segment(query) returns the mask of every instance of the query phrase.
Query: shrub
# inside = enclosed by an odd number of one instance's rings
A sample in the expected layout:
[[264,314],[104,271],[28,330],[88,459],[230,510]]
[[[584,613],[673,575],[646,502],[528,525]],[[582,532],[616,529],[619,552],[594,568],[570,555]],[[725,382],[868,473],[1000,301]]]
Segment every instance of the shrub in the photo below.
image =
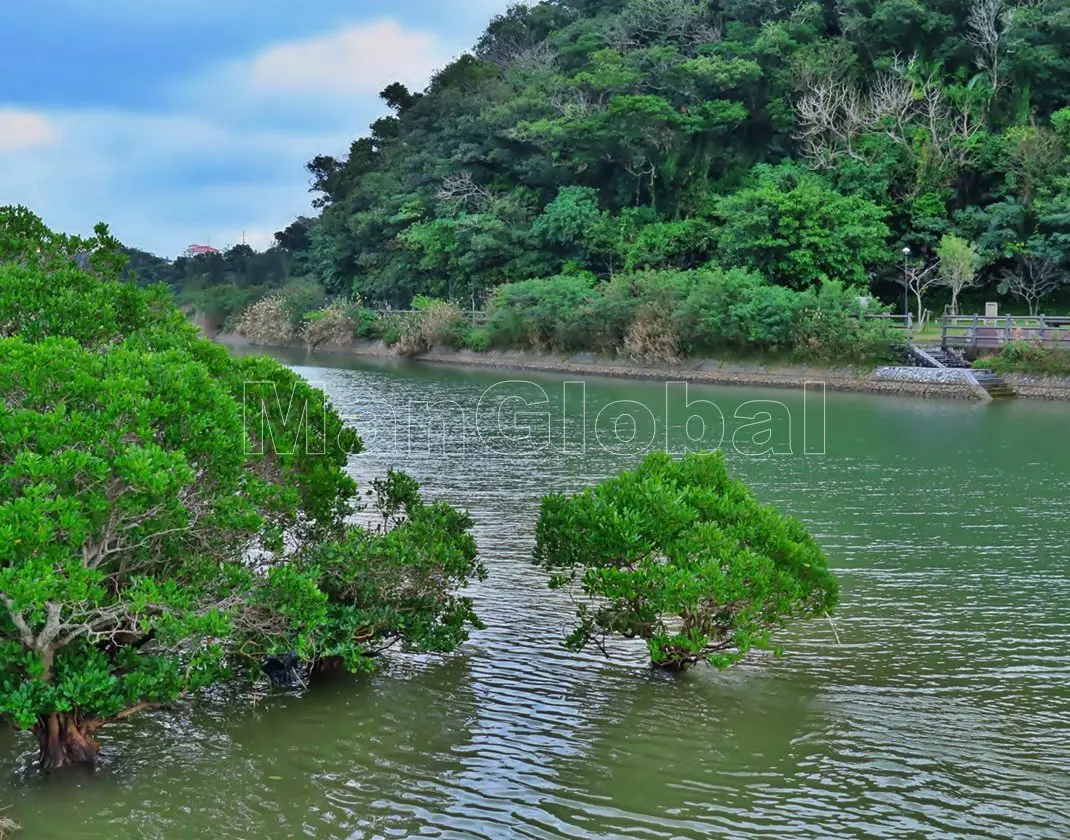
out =
[[413,308],[419,312],[420,334],[423,343],[429,348],[440,346],[455,348],[462,346],[468,327],[468,322],[457,304],[418,296],[414,299]]
[[594,276],[589,274],[569,274],[548,278],[530,280],[501,286],[496,290],[489,307],[487,329],[495,346],[529,348],[562,352],[587,348],[590,338],[589,323],[593,305],[598,301]]
[[234,326],[235,317],[265,295],[265,289],[261,286],[242,288],[228,284],[224,284],[211,287],[180,297],[180,301],[192,306],[197,313],[202,316],[209,328],[226,329]]
[[396,347],[401,340],[404,328],[406,323],[406,319],[398,315],[391,315],[382,319],[380,330],[380,337],[384,344],[389,347]]
[[300,333],[306,313],[321,310],[326,304],[326,293],[323,287],[314,281],[294,280],[284,286],[279,293],[282,301],[284,311],[289,322],[291,333],[295,335]]
[[1070,375],[1070,351],[1060,348],[1047,347],[1037,341],[1010,341],[1003,346],[998,355],[978,360],[974,363],[975,367],[988,368],[1001,373],[1011,373],[1015,372],[1044,374],[1056,376]]
[[886,320],[875,319],[867,320],[856,291],[833,281],[816,290],[809,290],[804,296],[805,304],[800,314],[795,343],[798,357],[826,361],[855,361],[865,364],[898,358],[903,340]]
[[354,336],[360,339],[373,340],[382,338],[384,322],[376,311],[365,308],[359,304],[347,304],[344,309],[354,325]]
[[463,346],[472,351],[482,353],[490,349],[491,345],[491,334],[484,328],[476,328],[470,330],[466,333]]
[[597,286],[589,276],[567,275],[500,286],[492,300],[487,329],[495,346],[548,349],[561,352],[583,350],[622,354],[645,361],[673,363],[683,354],[726,349],[750,351],[794,351],[802,358],[872,361],[888,357],[897,340],[888,323],[869,321],[856,292],[835,281],[801,292],[770,284],[753,270],[710,267],[694,270],[647,271],[620,275]]
[[581,650],[590,644],[601,646],[608,634],[646,640],[653,665],[679,670],[701,661],[723,668],[740,660],[752,649],[770,649],[772,630],[792,618],[821,616],[835,609],[839,587],[819,546],[800,522],[758,502],[741,482],[729,478],[722,453],[692,455],[678,462],[662,452],[648,456],[638,468],[573,496],[551,495],[544,498],[536,531],[535,561],[551,574],[550,588],[570,588],[578,584],[590,601],[578,606],[576,626],[565,642],[570,649]]
[[675,310],[674,317],[681,340],[689,350],[725,348],[776,350],[790,348],[794,339],[796,318],[801,307],[801,294],[771,285],[755,272],[745,269],[724,270],[716,266],[693,272],[688,294]]

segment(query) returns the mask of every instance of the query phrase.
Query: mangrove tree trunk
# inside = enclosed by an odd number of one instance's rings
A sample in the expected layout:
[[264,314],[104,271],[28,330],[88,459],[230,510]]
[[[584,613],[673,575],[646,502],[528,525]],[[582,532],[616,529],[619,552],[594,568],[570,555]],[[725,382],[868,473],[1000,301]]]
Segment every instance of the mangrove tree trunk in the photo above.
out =
[[39,745],[39,763],[42,770],[46,772],[72,765],[95,766],[100,745],[92,735],[96,728],[93,721],[87,721],[69,713],[52,713],[40,718],[33,730]]

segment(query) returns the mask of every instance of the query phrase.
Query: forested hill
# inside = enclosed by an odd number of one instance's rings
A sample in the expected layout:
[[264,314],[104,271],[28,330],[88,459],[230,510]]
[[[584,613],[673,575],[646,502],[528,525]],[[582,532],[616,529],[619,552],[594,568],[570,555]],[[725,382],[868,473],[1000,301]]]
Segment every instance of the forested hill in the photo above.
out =
[[498,284],[588,269],[601,278],[645,267],[685,269],[707,264],[754,269],[770,282],[802,289],[832,279],[871,286],[882,298],[894,299],[905,245],[919,262],[933,261],[942,236],[952,233],[977,250],[983,278],[993,292],[1013,274],[1060,280],[1070,258],[1070,111],[1059,111],[1070,102],[1070,0],[553,0],[514,8],[494,20],[473,50],[438,73],[422,94],[394,84],[381,94],[392,111],[352,145],[347,158],[318,157],[309,165],[322,214],[311,229],[310,268],[330,292],[405,306],[415,293],[479,304]]

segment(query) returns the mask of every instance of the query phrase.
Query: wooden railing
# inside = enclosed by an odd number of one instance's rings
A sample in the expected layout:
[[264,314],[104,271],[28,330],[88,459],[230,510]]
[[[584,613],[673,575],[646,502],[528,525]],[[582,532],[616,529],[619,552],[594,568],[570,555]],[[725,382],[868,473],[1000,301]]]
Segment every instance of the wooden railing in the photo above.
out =
[[943,319],[941,347],[980,348],[999,348],[1011,341],[1024,341],[1053,346],[1070,347],[1070,317],[1024,316],[1000,316],[992,318],[976,315],[972,316],[948,316]]
[[[461,314],[469,323],[473,327],[477,327],[485,324],[487,320],[487,314],[485,310],[461,310]],[[411,317],[421,314],[421,310],[383,309],[376,309],[375,311],[380,317],[405,316]]]
[[915,323],[913,316],[911,314],[899,315],[885,313],[866,315],[865,317],[870,320],[877,320],[890,322],[893,328],[903,330],[905,330],[908,341],[912,341]]

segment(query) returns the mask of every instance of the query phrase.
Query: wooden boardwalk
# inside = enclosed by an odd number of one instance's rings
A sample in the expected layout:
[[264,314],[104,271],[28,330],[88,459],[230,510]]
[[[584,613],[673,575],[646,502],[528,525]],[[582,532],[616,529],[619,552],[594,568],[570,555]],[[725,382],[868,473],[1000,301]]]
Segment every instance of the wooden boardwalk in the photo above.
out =
[[948,316],[943,319],[942,325],[941,348],[954,348],[998,349],[1012,341],[1024,341],[1052,347],[1063,347],[1070,350],[1070,317],[1048,317],[1043,315],[1027,317],[1019,316],[1002,316],[991,318],[976,316]]

